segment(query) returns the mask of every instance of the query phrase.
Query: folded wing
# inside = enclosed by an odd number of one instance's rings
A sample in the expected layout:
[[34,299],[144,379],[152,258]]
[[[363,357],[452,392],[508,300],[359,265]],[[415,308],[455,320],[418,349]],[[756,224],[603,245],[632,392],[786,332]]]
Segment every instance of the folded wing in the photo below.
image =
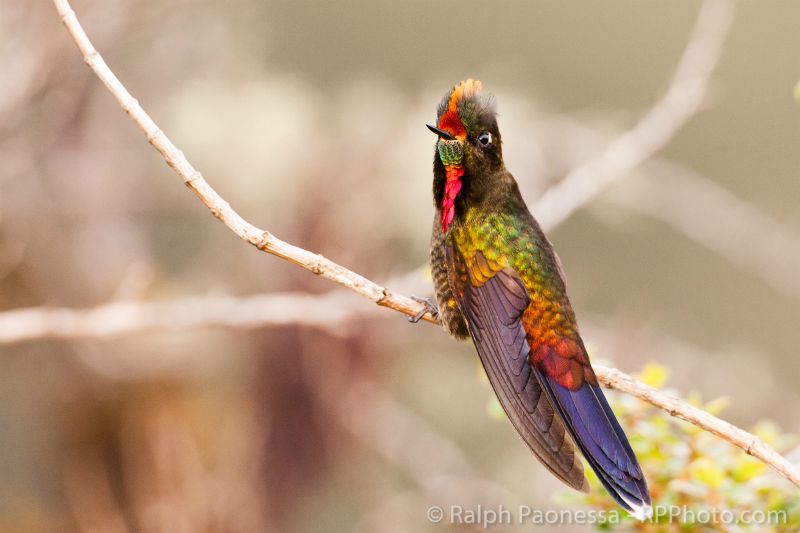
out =
[[587,489],[582,466],[566,433],[568,432],[608,491],[621,506],[641,518],[648,515],[650,499],[644,478],[628,442],[597,383],[580,339],[550,344],[531,342],[526,333],[524,315],[530,304],[530,296],[522,280],[513,269],[493,267],[481,256],[470,262],[480,272],[472,272],[461,257],[451,249],[448,254],[452,267],[451,283],[484,367],[501,404],[515,428],[542,463],[561,480],[577,489]]
[[503,409],[519,434],[534,454],[556,477],[577,490],[588,491],[588,484],[584,476],[582,464],[560,418],[555,412],[550,400],[543,390],[529,363],[530,349],[519,319],[530,301],[523,287],[521,291],[513,278],[500,271],[494,278],[494,282],[484,286],[487,290],[475,290],[459,291],[460,305],[469,325],[470,332],[489,380]]

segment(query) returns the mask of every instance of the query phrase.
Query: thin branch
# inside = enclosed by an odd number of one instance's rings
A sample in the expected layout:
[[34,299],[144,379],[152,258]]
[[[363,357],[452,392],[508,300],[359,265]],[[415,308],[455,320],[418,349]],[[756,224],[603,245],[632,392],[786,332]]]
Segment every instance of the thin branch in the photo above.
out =
[[604,386],[627,393],[667,412],[672,416],[682,419],[715,435],[738,447],[772,467],[783,476],[796,485],[800,487],[800,473],[796,467],[766,444],[760,438],[745,431],[681,400],[644,384],[617,369],[593,365],[595,372]]
[[[413,316],[424,309],[423,305],[409,297],[392,293],[386,288],[320,255],[283,241],[267,231],[256,227],[245,220],[206,182],[201,173],[190,164],[183,152],[176,147],[114,74],[94,47],[80,24],[74,11],[67,0],[54,0],[54,4],[65,26],[80,50],[85,61],[116,99],[121,107],[139,127],[150,144],[161,153],[167,163],[183,180],[186,186],[195,193],[216,218],[242,239],[261,250],[291,262],[320,276],[335,282],[369,299],[379,305]],[[427,312],[423,319],[432,322],[437,321]]]
[[601,156],[574,170],[564,179],[546,192],[535,205],[533,211],[542,227],[547,230],[559,224],[614,183],[624,178],[644,161],[665,146],[675,135],[701,108],[708,92],[709,81],[721,55],[722,44],[730,28],[734,12],[734,2],[730,0],[706,0],[702,5],[688,44],[681,58],[665,96],[651,108],[635,127],[620,136],[605,149]]
[[[245,221],[213,189],[145,112],[108,67],[89,40],[67,0],[54,0],[54,4],[69,32],[81,51],[85,61],[115,97],[123,109],[143,131],[147,139],[163,156],[169,165],[183,178],[184,182],[218,218],[239,236],[259,249],[285,259],[352,290],[383,306],[414,316],[423,306],[408,297],[392,294],[385,288],[321,256],[285,242]],[[698,413],[695,408],[639,383],[617,370],[597,367],[595,372],[605,384],[643,399],[712,432],[767,463],[792,482],[800,486],[800,476],[791,465],[755,437],[706,413]],[[732,4],[726,0],[708,0],[701,9],[696,35],[712,32],[710,37],[702,36],[693,38],[687,54],[700,57],[691,60],[710,70],[718,53],[720,34],[724,34],[730,22]],[[687,94],[695,96],[695,109],[701,102],[705,84],[702,78],[686,75],[683,67],[678,70],[679,87],[668,92],[665,105],[653,112],[650,120],[672,122],[672,113],[679,113]],[[632,140],[622,141],[615,152],[624,159],[629,159]],[[654,134],[649,143],[657,146],[664,138]],[[426,315],[427,321],[435,321],[431,316]],[[685,67],[691,75],[693,68]],[[636,127],[639,135],[643,128]]]

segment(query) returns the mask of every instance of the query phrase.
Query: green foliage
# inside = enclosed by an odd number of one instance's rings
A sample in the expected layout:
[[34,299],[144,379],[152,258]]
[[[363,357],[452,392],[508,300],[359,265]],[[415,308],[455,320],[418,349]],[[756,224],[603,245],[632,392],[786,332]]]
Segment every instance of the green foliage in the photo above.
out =
[[[625,430],[645,472],[651,492],[655,514],[652,521],[641,523],[626,515],[618,521],[609,520],[596,526],[601,530],[633,530],[651,532],[704,531],[800,531],[800,492],[797,487],[760,461],[721,439],[686,422],[669,416],[663,412],[632,397],[611,392],[608,399]],[[614,512],[618,507],[601,485],[591,469],[586,470],[592,490],[588,495],[572,492],[562,496],[570,502],[584,504],[595,510]],[[783,435],[774,423],[762,420],[751,431],[780,453],[785,454],[798,444],[794,437]],[[668,378],[668,368],[650,363],[639,375],[639,379],[653,387],[661,387]],[[717,416],[730,402],[724,397],[704,403],[698,394],[688,397],[690,403]],[[670,518],[669,513],[681,513]]]

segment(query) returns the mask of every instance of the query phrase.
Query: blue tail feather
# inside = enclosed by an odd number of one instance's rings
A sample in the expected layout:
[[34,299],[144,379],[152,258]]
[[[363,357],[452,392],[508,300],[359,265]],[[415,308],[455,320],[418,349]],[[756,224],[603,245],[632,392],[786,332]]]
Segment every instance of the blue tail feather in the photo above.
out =
[[628,441],[599,386],[586,383],[576,390],[570,390],[562,386],[542,372],[536,371],[540,381],[564,420],[565,425],[603,485],[620,505],[640,518],[646,518],[649,512],[650,498],[644,477]]

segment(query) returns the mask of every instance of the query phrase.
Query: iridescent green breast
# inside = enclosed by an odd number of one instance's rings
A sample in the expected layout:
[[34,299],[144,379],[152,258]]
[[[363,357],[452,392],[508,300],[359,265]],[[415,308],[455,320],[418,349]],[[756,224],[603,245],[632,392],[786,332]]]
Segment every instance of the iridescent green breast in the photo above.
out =
[[548,242],[530,223],[510,214],[497,213],[482,214],[473,209],[467,212],[463,223],[453,228],[451,237],[456,249],[464,259],[471,284],[481,286],[493,273],[508,267],[517,272],[527,289],[531,302],[523,317],[525,328],[532,342],[554,343],[560,338],[577,338],[574,314],[569,303],[556,260]]

